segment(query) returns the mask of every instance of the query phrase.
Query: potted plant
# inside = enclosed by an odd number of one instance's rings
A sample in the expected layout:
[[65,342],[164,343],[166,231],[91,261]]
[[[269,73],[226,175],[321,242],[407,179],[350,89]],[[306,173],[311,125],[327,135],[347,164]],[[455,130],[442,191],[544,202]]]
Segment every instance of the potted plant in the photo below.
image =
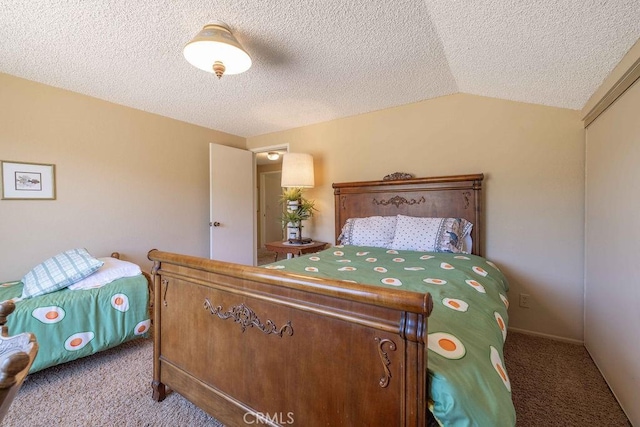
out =
[[299,239],[301,231],[301,224],[302,218],[297,209],[295,210],[290,210],[288,209],[283,212],[281,219],[283,224],[283,228],[286,227],[287,229],[286,238],[291,242]]
[[281,197],[281,203],[284,204],[287,210],[296,210],[302,198],[302,188],[293,187],[287,188],[283,190]]
[[303,198],[301,188],[288,188],[282,191],[281,201],[285,206],[281,219],[283,227],[287,227],[287,238],[290,243],[296,243],[300,244],[311,239],[302,239],[301,232],[302,227],[301,222],[310,219],[316,210],[314,201]]

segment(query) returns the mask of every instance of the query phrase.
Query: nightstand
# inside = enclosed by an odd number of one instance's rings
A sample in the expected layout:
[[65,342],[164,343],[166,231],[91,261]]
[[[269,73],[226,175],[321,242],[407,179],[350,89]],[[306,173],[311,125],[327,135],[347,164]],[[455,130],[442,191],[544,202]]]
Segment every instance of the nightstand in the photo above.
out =
[[294,256],[299,256],[305,254],[314,253],[324,249],[329,243],[323,242],[313,241],[307,244],[291,244],[287,242],[277,241],[273,242],[265,243],[265,249],[276,253],[274,262],[278,260],[278,254],[286,254],[288,259]]

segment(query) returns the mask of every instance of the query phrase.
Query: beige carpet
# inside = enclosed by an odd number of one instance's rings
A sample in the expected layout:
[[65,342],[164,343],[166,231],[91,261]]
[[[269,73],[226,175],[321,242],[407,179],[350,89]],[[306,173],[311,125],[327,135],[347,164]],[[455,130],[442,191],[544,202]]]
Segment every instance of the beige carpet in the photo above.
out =
[[[157,403],[151,399],[152,359],[152,342],[148,340],[136,340],[102,353],[36,373],[28,377],[5,418],[3,426],[27,427],[78,426],[219,426],[219,423],[176,393],[170,394],[164,402]],[[505,351],[507,368],[511,379],[514,402],[518,418],[518,426],[599,426],[613,427],[630,425],[584,347],[511,332],[507,339]]]
[[28,376],[2,423],[2,427],[51,427],[55,426],[74,427],[125,426],[217,426],[222,425],[176,393],[172,393],[161,403],[155,402],[151,397],[153,342],[149,339],[139,339],[110,350],[62,365],[46,369]]
[[523,334],[510,332],[505,345],[505,362],[512,385],[512,396],[516,410],[518,426],[599,427],[619,427],[632,426],[629,422],[584,346],[567,343]]

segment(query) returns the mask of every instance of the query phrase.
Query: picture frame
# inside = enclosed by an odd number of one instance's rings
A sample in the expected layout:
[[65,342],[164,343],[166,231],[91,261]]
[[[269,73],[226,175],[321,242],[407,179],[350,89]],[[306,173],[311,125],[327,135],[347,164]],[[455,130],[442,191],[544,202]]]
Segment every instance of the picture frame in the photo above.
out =
[[0,164],[2,183],[2,200],[56,200],[55,173],[55,164],[49,164],[33,163],[10,161],[6,161],[2,160]]

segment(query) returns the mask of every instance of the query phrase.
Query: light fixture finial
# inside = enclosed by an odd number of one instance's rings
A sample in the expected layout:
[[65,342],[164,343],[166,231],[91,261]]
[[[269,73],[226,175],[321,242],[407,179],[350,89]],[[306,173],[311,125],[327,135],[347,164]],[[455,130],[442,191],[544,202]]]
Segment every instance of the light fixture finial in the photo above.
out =
[[215,61],[212,68],[214,73],[220,79],[224,73],[225,71],[225,67],[223,63],[219,61]]

